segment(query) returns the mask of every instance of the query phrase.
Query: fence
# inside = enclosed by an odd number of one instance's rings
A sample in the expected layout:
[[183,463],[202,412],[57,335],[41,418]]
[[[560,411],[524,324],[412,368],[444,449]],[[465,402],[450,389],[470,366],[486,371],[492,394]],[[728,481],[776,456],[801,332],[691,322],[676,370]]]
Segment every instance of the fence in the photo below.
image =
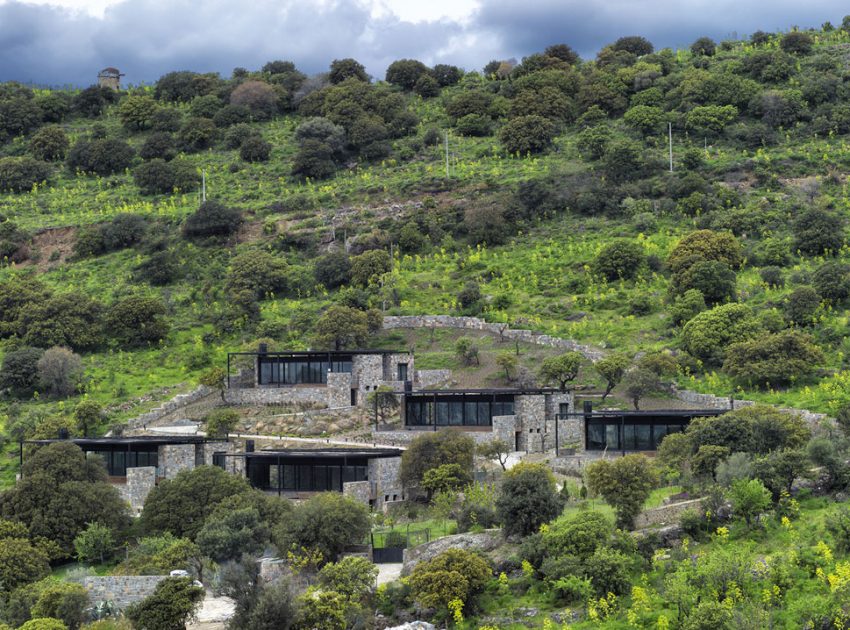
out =
[[371,532],[370,538],[373,562],[377,564],[390,563],[400,563],[403,559],[404,548],[415,547],[431,541],[431,529],[410,530],[410,523],[405,532],[396,529],[383,532]]

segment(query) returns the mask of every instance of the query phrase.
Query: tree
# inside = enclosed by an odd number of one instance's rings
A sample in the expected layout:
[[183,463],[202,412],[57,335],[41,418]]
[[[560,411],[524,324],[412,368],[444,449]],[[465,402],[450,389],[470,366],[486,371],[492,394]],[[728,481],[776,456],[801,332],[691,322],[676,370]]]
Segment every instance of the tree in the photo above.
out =
[[222,107],[222,100],[217,96],[209,93],[208,95],[196,96],[190,104],[189,111],[190,115],[194,117],[208,118],[212,119],[215,115]]
[[185,121],[181,126],[178,132],[177,136],[179,143],[184,150],[191,153],[203,151],[212,147],[218,136],[218,131],[213,121],[207,118],[192,117]]
[[644,248],[639,244],[630,240],[621,239],[612,242],[604,246],[597,254],[592,264],[595,273],[599,274],[609,281],[614,281],[619,279],[630,280],[636,277],[645,263],[645,257]]
[[241,83],[230,95],[230,105],[243,106],[250,110],[254,117],[260,120],[268,120],[278,112],[278,95],[272,86],[262,81],[251,80]]
[[[139,188],[141,193],[145,195],[164,194],[172,194],[176,191],[188,192],[197,188],[200,181],[196,168],[189,162],[181,160],[168,161],[158,157],[154,157],[136,167],[133,171],[134,182]],[[171,154],[171,149],[163,148],[163,152],[167,155]]]
[[726,232],[718,232],[710,230],[698,230],[683,237],[672,250],[667,260],[667,264],[674,273],[682,272],[697,262],[704,261],[715,261],[724,263],[733,269],[740,267],[743,261],[743,251],[740,244],[733,234]]
[[793,225],[794,243],[794,249],[805,255],[813,256],[826,255],[836,255],[845,242],[844,224],[841,218],[836,214],[817,207],[811,207],[798,215]]
[[423,607],[436,609],[447,617],[449,602],[459,599],[465,608],[474,610],[476,597],[481,593],[492,576],[492,569],[486,560],[477,554],[461,549],[450,549],[441,553],[430,560],[417,563],[410,577],[413,598]]
[[70,145],[69,140],[64,130],[59,125],[46,125],[38,130],[31,138],[29,144],[29,151],[34,158],[47,162],[60,161],[64,159]]
[[496,358],[496,364],[505,371],[505,379],[508,383],[511,381],[518,365],[518,361],[516,355],[510,352],[500,352]]
[[297,505],[288,518],[284,520],[274,532],[274,540],[279,550],[287,550],[293,547],[319,551],[323,562],[336,562],[347,546],[361,544],[371,530],[371,522],[368,507],[352,498],[336,492],[324,492],[315,495],[306,501]]
[[65,347],[52,347],[43,353],[37,364],[38,378],[39,385],[48,395],[58,397],[67,397],[76,391],[81,383],[84,372],[81,357]]
[[240,157],[247,162],[268,162],[272,148],[271,144],[259,136],[252,136],[245,139],[240,146]]
[[715,474],[718,464],[728,458],[731,452],[729,448],[725,446],[705,445],[701,445],[693,458],[692,467],[694,474],[699,475],[707,476],[714,480],[716,479]]
[[21,470],[22,478],[14,487],[0,495],[0,517],[14,519],[26,525],[32,537],[40,537],[55,542],[60,549],[54,553],[57,558],[70,556],[73,552],[73,540],[89,523],[98,522],[116,532],[124,531],[129,522],[126,504],[115,488],[106,483],[106,470],[99,459],[86,459],[81,449],[72,443],[63,441],[41,447],[25,459]]
[[183,630],[189,620],[193,618],[205,595],[204,589],[199,586],[195,586],[190,578],[182,577],[168,577],[157,584],[153,593],[142,601],[131,605],[124,611],[125,617],[131,621],[135,629],[142,630]]
[[259,512],[255,508],[247,507],[240,509],[234,510],[222,515],[213,514],[204,523],[197,536],[197,544],[203,554],[218,562],[237,559],[244,554],[256,554],[261,552],[270,539],[270,532],[266,524],[262,522]]
[[73,544],[78,560],[91,563],[97,561],[103,564],[108,556],[112,554],[114,542],[112,532],[109,528],[96,522],[92,522],[74,538]]
[[0,367],[0,390],[8,389],[14,396],[23,397],[30,396],[35,390],[38,384],[38,376],[37,365],[43,354],[43,349],[24,346],[6,353],[3,357],[2,369]]
[[699,260],[678,272],[673,277],[673,288],[678,294],[694,289],[700,292],[708,304],[716,304],[736,299],[736,274],[726,263],[718,261]]
[[130,348],[148,346],[159,342],[167,337],[170,327],[165,317],[166,307],[160,299],[152,297],[132,296],[114,303],[107,310],[104,321],[106,330],[110,331],[111,336],[123,347]]
[[288,269],[284,260],[264,250],[250,250],[242,253],[233,258],[227,273],[227,287],[234,294],[244,291],[249,292],[258,299],[263,299],[274,293],[283,291],[286,287]]
[[441,87],[445,87],[457,84],[463,76],[463,70],[462,70],[456,66],[444,64],[436,64],[431,71],[433,75]]
[[644,169],[643,151],[642,147],[632,140],[622,139],[608,143],[602,157],[602,167],[606,175],[612,182],[619,183],[639,178]]
[[435,468],[425,471],[420,487],[426,491],[429,502],[435,494],[443,494],[457,491],[472,480],[467,473],[459,464],[453,463],[448,464],[443,464]]
[[362,311],[340,305],[333,305],[320,316],[315,326],[315,335],[317,343],[321,346],[337,350],[354,347],[362,346],[368,337],[368,324],[366,314]]
[[361,557],[349,556],[340,559],[337,563],[328,563],[321,569],[318,576],[319,582],[324,589],[339,593],[347,598],[349,602],[358,602],[364,599],[373,589],[378,572],[378,568],[366,559]]
[[0,538],[0,596],[28,583],[34,582],[47,576],[50,572],[49,557],[45,551],[35,546],[26,538]]
[[820,307],[821,303],[821,297],[815,289],[810,286],[799,286],[789,295],[785,298],[784,307],[784,313],[787,320],[792,323],[798,326],[809,326],[814,323],[816,313]]
[[692,54],[697,57],[704,56],[714,56],[716,49],[716,44],[711,38],[703,36],[694,41],[690,48]]
[[732,504],[733,514],[744,519],[749,527],[754,519],[757,523],[760,514],[768,509],[771,503],[771,495],[760,479],[745,480],[741,479],[734,482],[728,496]]
[[563,509],[563,501],[558,492],[554,477],[546,465],[538,464],[520,463],[506,472],[496,502],[496,510],[506,536],[517,535],[523,537],[538,531],[541,525],[550,521],[557,517]]
[[19,630],[68,630],[68,628],[64,622],[58,619],[46,617],[31,619],[19,627]]
[[332,84],[337,85],[349,79],[355,79],[367,83],[369,82],[369,75],[365,72],[365,67],[354,59],[350,58],[336,59],[331,62],[328,78]]
[[714,364],[721,363],[727,347],[731,344],[752,339],[762,332],[761,326],[751,308],[744,304],[731,303],[718,306],[698,314],[685,324],[682,330],[681,340],[683,346],[688,352],[704,361]]
[[620,382],[623,378],[631,362],[627,355],[619,353],[615,353],[602,358],[595,363],[594,368],[597,372],[606,382],[606,389],[603,395],[602,400],[604,401],[610,393]]
[[391,419],[398,410],[400,403],[391,386],[386,385],[382,385],[367,395],[367,405],[375,410],[379,420],[384,423]]
[[813,283],[814,287],[821,296],[832,304],[837,305],[841,304],[850,297],[850,265],[840,263],[836,261],[828,261],[817,268],[813,277]]
[[691,611],[682,627],[685,630],[729,630],[733,627],[733,614],[729,607],[720,602],[710,600],[706,600],[701,602]]
[[234,476],[215,466],[199,466],[193,469],[180,471],[173,479],[167,479],[158,484],[147,497],[139,522],[142,530],[150,534],[169,532],[175,535],[194,539],[203,526],[206,519],[220,502],[232,495],[246,492],[251,488],[244,478]]
[[645,38],[640,36],[626,36],[618,39],[611,46],[612,50],[628,52],[637,56],[650,55],[654,50],[654,45]]
[[735,343],[729,346],[723,366],[724,371],[741,383],[763,387],[787,385],[802,377],[809,375],[815,367],[824,362],[824,354],[809,335],[795,330],[785,330],[778,333],[765,335],[751,340]]
[[336,163],[334,159],[334,152],[329,144],[315,139],[306,139],[300,145],[298,152],[293,159],[292,174],[303,179],[307,178],[320,180],[330,178],[336,171]]
[[651,491],[657,483],[657,474],[648,458],[643,455],[636,454],[610,460],[600,460],[589,465],[586,470],[587,485],[591,491],[599,494],[615,509],[618,527],[630,529],[633,525]]
[[230,236],[238,230],[242,223],[242,215],[238,209],[225,207],[222,203],[215,200],[210,200],[205,202],[192,214],[187,217],[183,225],[183,234],[188,238],[202,238],[212,236]]
[[101,176],[107,176],[123,171],[130,166],[135,155],[135,151],[127,142],[112,138],[101,138],[92,140],[80,139],[72,148],[67,158],[67,164],[70,169]]
[[225,408],[223,409],[215,409],[206,417],[206,433],[208,437],[217,437],[226,439],[236,426],[240,417],[239,413],[233,409]]
[[351,262],[349,256],[343,251],[335,251],[324,255],[316,259],[314,266],[314,274],[316,281],[320,283],[330,290],[336,289],[350,282],[351,278]]
[[396,85],[408,90],[412,90],[421,77],[429,75],[430,71],[428,67],[423,63],[417,60],[407,59],[403,59],[392,62],[387,68],[385,79],[388,83]]
[[294,600],[291,584],[287,578],[280,578],[274,582],[263,586],[250,613],[246,627],[252,630],[287,630],[293,626],[298,615],[298,609]]
[[159,108],[153,97],[146,94],[128,96],[122,100],[118,108],[118,115],[124,127],[131,131],[140,131],[151,128],[153,122],[153,116]]
[[351,258],[351,280],[353,284],[365,287],[378,280],[384,274],[389,273],[392,269],[392,261],[388,253],[382,249],[373,249]]
[[796,31],[792,31],[782,36],[780,40],[780,46],[782,50],[788,53],[803,55],[807,54],[811,51],[814,42],[812,36],[807,33]]
[[549,357],[543,360],[540,370],[540,378],[547,384],[555,382],[558,385],[561,391],[566,391],[568,383],[572,382],[578,375],[583,358],[582,353],[575,351],[571,351],[555,357]]
[[27,344],[38,347],[67,346],[75,350],[84,350],[96,348],[102,343],[101,305],[82,294],[76,292],[49,296],[41,302],[30,304],[26,310],[21,310],[16,325],[18,335],[22,337]]
[[465,474],[467,478],[471,480],[473,467],[473,455],[475,447],[475,443],[473,439],[459,431],[451,429],[443,429],[436,432],[431,432],[416,436],[402,455],[400,478],[405,488],[415,488],[420,486],[427,471],[446,464],[458,464]]
[[523,156],[527,154],[539,153],[547,149],[552,143],[556,130],[554,124],[545,117],[537,115],[526,115],[513,118],[499,130],[499,139],[503,147],[508,153]]
[[90,399],[84,399],[77,404],[74,410],[74,418],[77,428],[82,436],[88,437],[90,429],[96,427],[103,418],[103,408],[99,403]]
[[0,191],[9,191],[18,193],[31,191],[33,187],[46,181],[51,177],[52,173],[50,166],[46,163],[27,156],[21,157],[8,157],[0,158]]
[[667,120],[667,116],[661,108],[656,106],[642,105],[635,105],[624,113],[623,120],[627,125],[637,130],[645,136],[659,133]]
[[41,590],[35,603],[30,611],[31,616],[36,619],[52,618],[60,620],[69,630],[78,630],[88,618],[87,611],[90,605],[89,595],[85,588],[80,584],[68,582],[55,582],[46,584]]
[[512,450],[511,445],[504,440],[498,438],[485,442],[481,443],[476,446],[476,452],[482,457],[489,460],[494,460],[498,462],[503,471],[507,469],[506,464]]

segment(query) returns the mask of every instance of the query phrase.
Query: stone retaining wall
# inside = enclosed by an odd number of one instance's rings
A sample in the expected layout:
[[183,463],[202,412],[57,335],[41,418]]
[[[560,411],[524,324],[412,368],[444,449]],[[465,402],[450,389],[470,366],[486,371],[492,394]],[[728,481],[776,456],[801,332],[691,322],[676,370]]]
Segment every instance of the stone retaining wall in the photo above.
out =
[[201,385],[190,392],[183,394],[179,394],[170,400],[165,402],[158,407],[148,412],[128,421],[126,427],[129,430],[135,430],[140,429],[149,424],[153,424],[182,409],[188,406],[199,402],[207,397],[211,397],[210,408],[217,406],[221,402],[219,397],[213,398],[212,394],[217,394],[214,389]]
[[478,533],[465,533],[442,537],[412,548],[405,548],[403,555],[403,564],[402,575],[408,575],[419,562],[428,561],[448,549],[463,549],[469,551],[487,552],[497,548],[504,542],[502,530],[486,530]]
[[91,602],[95,604],[104,601],[110,601],[118,608],[122,610],[131,604],[142,600],[153,593],[158,583],[168,576],[92,576],[84,578],[83,583],[84,588],[88,591]]
[[700,510],[703,498],[697,499],[674,503],[656,508],[646,510],[638,515],[635,520],[635,529],[641,529],[654,526],[663,526],[678,523],[680,517],[683,512],[689,509]]
[[[757,404],[756,401],[733,399],[717,396],[710,394],[704,394],[688,390],[676,390],[675,395],[678,399],[688,403],[704,407],[723,410],[732,408],[732,405],[736,409]],[[827,414],[819,413],[803,409],[777,407],[777,410],[784,413],[800,416],[805,422],[811,426],[816,425],[825,420],[831,419]]]

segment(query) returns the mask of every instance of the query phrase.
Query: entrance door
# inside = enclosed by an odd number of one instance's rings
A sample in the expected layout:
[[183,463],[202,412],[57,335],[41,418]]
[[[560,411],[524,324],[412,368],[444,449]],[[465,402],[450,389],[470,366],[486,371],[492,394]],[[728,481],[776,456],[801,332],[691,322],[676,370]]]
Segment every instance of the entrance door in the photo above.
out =
[[398,379],[396,380],[404,382],[408,380],[408,363],[399,363],[397,367]]
[[351,389],[350,392],[350,400],[351,406],[356,406],[357,404],[357,389]]

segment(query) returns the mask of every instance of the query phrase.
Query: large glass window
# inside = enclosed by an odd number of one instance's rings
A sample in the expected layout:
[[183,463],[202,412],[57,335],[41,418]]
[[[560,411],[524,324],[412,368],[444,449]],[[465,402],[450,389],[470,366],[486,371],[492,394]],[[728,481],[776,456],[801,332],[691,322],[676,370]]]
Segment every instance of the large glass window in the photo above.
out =
[[435,396],[407,396],[405,402],[405,417],[407,426],[421,426],[437,424],[439,426],[491,426],[493,416],[514,415],[513,395],[452,395],[438,394],[435,401]]
[[259,357],[259,385],[266,385],[326,384],[328,371],[352,373],[352,357],[339,357],[329,362],[327,355],[317,355],[313,357],[291,357],[270,355]]
[[[688,419],[683,419],[675,424],[666,419],[662,420],[663,424],[658,424],[645,420],[641,422],[627,421],[623,422],[619,419],[612,418],[607,421],[597,419],[588,421],[586,427],[586,448],[590,450],[605,450],[651,451],[657,449],[663,438],[670,433],[683,431],[687,425]],[[622,433],[622,446],[619,440]]]

